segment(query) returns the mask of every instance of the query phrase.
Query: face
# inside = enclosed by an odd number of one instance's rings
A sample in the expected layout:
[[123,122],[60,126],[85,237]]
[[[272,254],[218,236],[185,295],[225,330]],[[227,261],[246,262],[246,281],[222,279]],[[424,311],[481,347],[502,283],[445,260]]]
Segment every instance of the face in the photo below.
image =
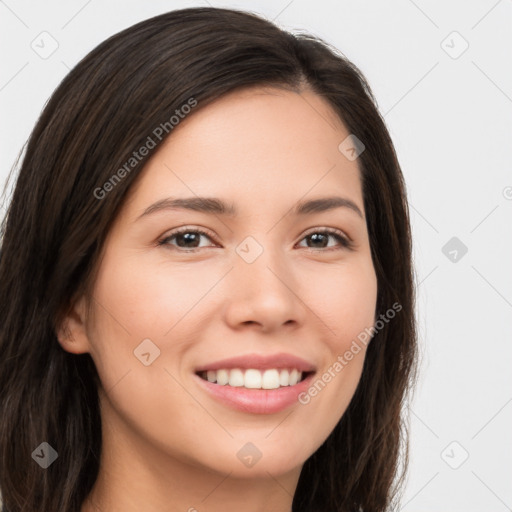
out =
[[[91,353],[104,389],[100,390],[102,422],[115,426],[130,446],[143,445],[163,457],[226,474],[250,477],[281,474],[300,466],[322,444],[343,415],[359,381],[365,355],[364,347],[347,360],[346,354],[359,334],[374,323],[377,283],[370,252],[358,162],[345,157],[338,147],[350,134],[325,101],[311,92],[294,93],[275,89],[253,88],[231,93],[185,118],[147,163],[108,235],[93,292],[93,316],[84,317],[83,298],[78,305],[83,328],[74,323],[74,344],[64,346],[69,351]],[[187,208],[185,203],[149,208],[161,200],[195,199],[195,209]],[[319,201],[304,208],[306,202],[335,197],[343,200],[324,209]],[[201,210],[199,198],[215,198],[225,204],[225,213],[212,200]],[[294,385],[294,368],[302,371],[302,381]]]

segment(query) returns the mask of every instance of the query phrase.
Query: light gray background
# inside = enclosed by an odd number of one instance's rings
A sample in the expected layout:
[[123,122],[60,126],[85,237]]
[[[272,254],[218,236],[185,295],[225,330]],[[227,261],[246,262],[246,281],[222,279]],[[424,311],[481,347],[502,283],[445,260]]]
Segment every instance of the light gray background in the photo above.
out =
[[[512,508],[512,374],[511,370],[512,234],[509,227],[512,211],[511,135],[512,129],[512,81],[510,50],[512,46],[512,0],[460,1],[397,0],[389,2],[278,0],[238,2],[133,1],[101,0],[46,1],[0,0],[1,61],[0,66],[0,137],[2,186],[49,95],[77,61],[107,37],[139,21],[173,9],[192,6],[236,7],[258,12],[287,29],[303,29],[320,36],[344,52],[368,77],[394,141],[407,183],[412,216],[418,291],[418,316],[422,354],[421,379],[410,408],[412,457],[402,511],[501,512]],[[30,45],[50,51],[53,37],[59,46],[53,54],[43,59]],[[453,236],[457,241],[441,251]],[[461,242],[469,249],[463,254]]]

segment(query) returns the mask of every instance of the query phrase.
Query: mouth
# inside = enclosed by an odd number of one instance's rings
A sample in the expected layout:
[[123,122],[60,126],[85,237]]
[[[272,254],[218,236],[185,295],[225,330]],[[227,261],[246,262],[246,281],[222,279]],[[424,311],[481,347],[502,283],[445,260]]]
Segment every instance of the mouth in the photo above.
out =
[[271,368],[263,370],[252,368],[247,369],[237,368],[198,371],[196,374],[205,381],[222,386],[239,387],[249,389],[257,389],[270,390],[293,386],[303,381],[316,372],[312,371],[301,371],[296,368],[291,367],[287,368]]
[[196,382],[200,389],[213,399],[227,407],[241,412],[262,415],[274,414],[299,404],[299,398],[311,385],[316,371],[299,371],[295,368],[278,368],[256,369],[229,368],[231,369],[207,370],[197,371],[194,376]]
[[215,361],[195,368],[195,383],[210,397],[228,407],[245,413],[264,414],[271,414],[280,412],[299,403],[298,397],[307,390],[317,369],[313,363],[293,354],[281,352],[274,354],[252,353]]

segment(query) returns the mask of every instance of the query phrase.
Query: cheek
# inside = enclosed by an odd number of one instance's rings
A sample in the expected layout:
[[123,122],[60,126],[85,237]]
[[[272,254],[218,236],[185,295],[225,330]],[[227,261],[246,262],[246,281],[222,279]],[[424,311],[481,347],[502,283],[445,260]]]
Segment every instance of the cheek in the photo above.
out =
[[374,324],[377,295],[377,279],[371,261],[364,259],[343,266],[336,270],[328,269],[323,273],[319,272],[315,273],[314,278],[308,292],[308,300],[313,310],[322,320],[327,330],[329,342],[332,350],[344,350],[357,335]]
[[[146,383],[149,391],[159,386],[169,386],[169,375],[164,372],[164,367],[172,371],[201,334],[202,323],[197,321],[201,308],[210,298],[209,293],[225,272],[224,268],[212,271],[211,266],[197,264],[194,270],[178,264],[142,264],[140,258],[121,257],[120,253],[113,252],[105,256],[93,290],[95,317],[90,322],[88,332],[91,344],[91,353],[105,390],[114,386],[130,372],[126,380],[134,378],[143,370],[140,376],[141,390]],[[158,368],[165,374],[156,376],[152,368]],[[146,367],[140,359],[145,358],[153,361]],[[149,352],[149,356],[141,356]]]
[[[184,381],[176,364],[193,341],[195,325],[186,315],[198,298],[204,295],[212,285],[207,283],[200,286],[201,290],[192,290],[184,286],[194,273],[189,273],[186,280],[182,272],[174,271],[165,276],[154,269],[140,266],[136,269],[127,261],[119,260],[115,266],[104,259],[104,268],[98,276],[94,292],[95,317],[90,323],[89,336],[92,348],[91,353],[107,396],[102,399],[103,416],[115,428],[122,428],[125,423],[155,443],[167,442],[171,439],[184,439],[183,425],[176,421],[176,417],[187,417],[186,436],[201,436],[201,424],[197,418],[204,418],[204,414],[180,383]],[[185,293],[179,292],[182,285]]]
[[146,264],[136,263],[136,258],[124,260],[119,259],[116,265],[106,263],[104,272],[99,275],[96,284],[95,295],[101,322],[101,332],[112,331],[118,334],[119,343],[125,343],[128,338],[131,344],[147,339],[162,340],[168,335],[172,337],[172,329],[179,328],[179,323],[188,315],[194,315],[193,307],[205,295],[215,281],[215,276],[198,273],[184,270],[178,266],[170,267],[156,267]]
[[322,419],[322,422],[310,422],[311,436],[315,439],[325,439],[334,428],[346,410],[353,396],[360,379],[366,353],[367,345],[370,339],[367,333],[374,324],[377,295],[377,280],[371,259],[346,267],[336,274],[337,279],[333,279],[333,273],[328,276],[317,275],[315,279],[316,293],[314,297],[310,295],[310,300],[318,306],[315,311],[327,327],[324,341],[327,349],[324,365],[315,377],[306,393],[299,397],[299,401],[308,413]]

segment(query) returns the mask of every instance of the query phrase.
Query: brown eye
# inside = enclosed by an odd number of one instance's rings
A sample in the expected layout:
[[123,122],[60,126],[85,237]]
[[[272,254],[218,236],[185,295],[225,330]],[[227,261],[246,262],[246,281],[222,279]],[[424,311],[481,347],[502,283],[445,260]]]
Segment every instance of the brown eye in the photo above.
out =
[[335,247],[328,247],[329,239],[330,237],[337,240],[339,245],[345,248],[351,249],[352,244],[348,238],[347,238],[337,230],[318,230],[310,233],[303,238],[303,240],[309,239],[313,245],[307,248],[316,249],[321,249],[328,248],[328,250],[335,249]]
[[[159,246],[164,245],[177,247],[178,250],[183,250],[186,252],[195,252],[193,249],[199,249],[200,240],[202,236],[212,239],[208,233],[202,230],[187,228],[182,228],[182,229],[175,231],[157,243]],[[176,240],[176,245],[169,243],[173,240]],[[192,250],[187,251],[187,249],[192,249]]]
[[[202,237],[208,238],[209,240],[213,240],[212,236],[208,233],[200,229],[189,228],[185,227],[175,231],[158,242],[158,246],[169,246],[179,251],[188,252],[195,252],[201,248],[200,243]],[[352,242],[338,230],[327,230],[319,230],[311,232],[304,237],[303,240],[309,240],[310,244],[306,248],[313,249],[318,249],[335,250],[341,246],[341,248],[352,249]],[[335,239],[338,243],[338,247],[329,246],[329,239]]]

